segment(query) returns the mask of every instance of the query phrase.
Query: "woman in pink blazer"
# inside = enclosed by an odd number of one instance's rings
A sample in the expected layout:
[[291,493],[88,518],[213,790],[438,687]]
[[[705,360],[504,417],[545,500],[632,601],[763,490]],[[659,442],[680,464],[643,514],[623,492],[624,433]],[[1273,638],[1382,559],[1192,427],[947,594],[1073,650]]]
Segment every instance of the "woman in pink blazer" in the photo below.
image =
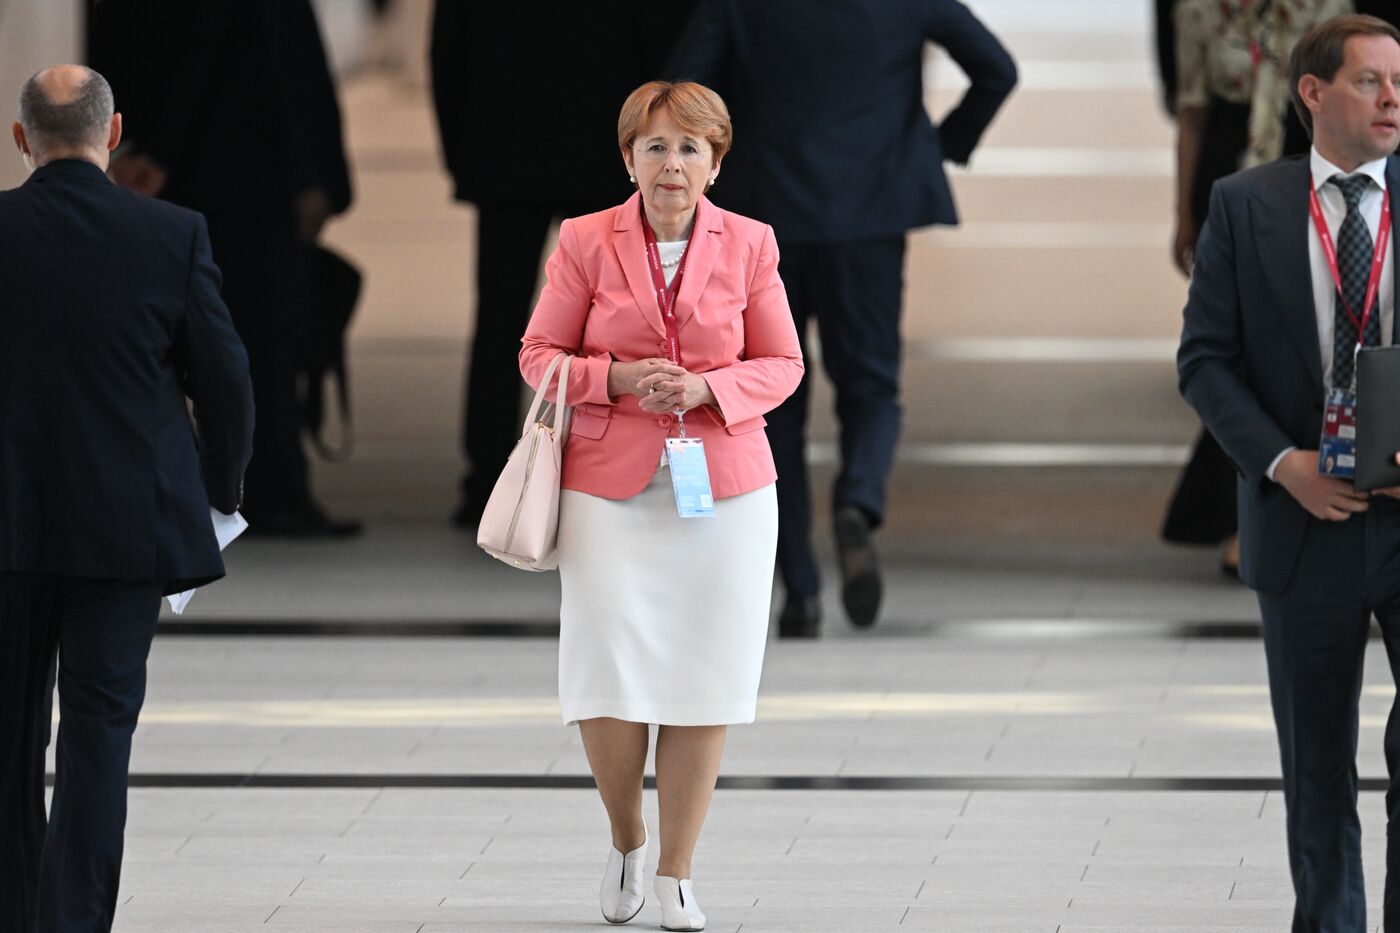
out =
[[[519,355],[522,374],[533,386],[558,352],[573,355],[567,397],[575,405],[563,466],[559,542],[562,591],[559,678],[563,719],[577,724],[612,827],[612,847],[599,896],[604,914],[613,923],[627,922],[641,909],[648,831],[642,813],[642,786],[651,722],[658,725],[656,758],[661,848],[655,884],[665,930],[702,930],[705,920],[691,889],[691,859],[717,778],[727,724],[752,722],[768,625],[777,528],[774,467],[762,417],[794,391],[804,370],[795,328],[777,271],[778,253],[771,227],[715,207],[703,194],[714,183],[732,135],[728,112],[718,95],[698,84],[651,82],[630,95],[619,118],[619,146],[638,193],[618,208],[565,221]],[[703,440],[714,516],[680,517],[665,442],[682,434]]]

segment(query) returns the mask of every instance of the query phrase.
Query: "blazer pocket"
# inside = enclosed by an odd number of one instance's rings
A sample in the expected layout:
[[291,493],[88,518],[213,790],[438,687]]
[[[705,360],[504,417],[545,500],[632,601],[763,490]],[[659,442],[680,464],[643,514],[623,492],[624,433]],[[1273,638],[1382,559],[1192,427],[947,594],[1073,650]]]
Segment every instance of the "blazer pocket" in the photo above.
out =
[[595,440],[602,438],[610,422],[611,416],[611,407],[599,405],[583,405],[574,408],[572,413],[569,432],[571,437],[577,436]]
[[731,435],[738,435],[752,432],[760,429],[766,426],[766,421],[761,415],[753,418],[744,420],[733,424],[726,425],[726,431]]

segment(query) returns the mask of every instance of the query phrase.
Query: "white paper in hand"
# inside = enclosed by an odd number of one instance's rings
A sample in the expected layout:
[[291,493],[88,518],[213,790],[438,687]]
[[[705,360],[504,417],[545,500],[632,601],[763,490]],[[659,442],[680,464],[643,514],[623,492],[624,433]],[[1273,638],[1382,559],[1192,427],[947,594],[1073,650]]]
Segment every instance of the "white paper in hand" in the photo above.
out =
[[[220,552],[224,549],[247,529],[248,524],[238,511],[229,516],[211,508],[211,516]],[[177,614],[182,614],[196,590],[189,590],[177,594],[173,594],[166,597],[173,611]]]

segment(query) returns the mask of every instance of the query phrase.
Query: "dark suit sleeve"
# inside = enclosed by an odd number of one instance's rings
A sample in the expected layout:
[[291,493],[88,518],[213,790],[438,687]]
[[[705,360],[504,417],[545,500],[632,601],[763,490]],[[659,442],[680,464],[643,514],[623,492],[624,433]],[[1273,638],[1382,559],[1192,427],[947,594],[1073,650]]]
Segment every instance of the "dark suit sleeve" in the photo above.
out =
[[727,89],[721,87],[730,50],[732,24],[727,4],[721,0],[701,0],[681,34],[662,74],[670,81],[694,81],[710,87],[723,95]]
[[1208,218],[1198,242],[1184,318],[1182,338],[1177,357],[1180,391],[1200,416],[1204,424],[1249,481],[1257,483],[1265,479],[1267,469],[1279,453],[1294,444],[1263,407],[1244,377],[1242,322],[1236,270],[1236,245],[1222,184],[1212,189]]
[[247,355],[220,294],[221,275],[213,260],[206,222],[200,216],[193,232],[185,317],[178,337],[177,358],[183,360],[185,394],[192,400],[200,450],[201,468],[210,505],[227,515],[240,507],[243,473],[251,457],[254,409]]
[[989,30],[959,0],[929,0],[926,5],[925,38],[943,47],[969,78],[971,85],[958,104],[941,122],[939,130],[946,159],[959,164],[966,163],[989,125],[1017,82],[1017,69],[1009,53]]
[[463,0],[436,0],[432,25],[430,55],[432,89],[444,162],[449,172],[460,186],[469,174],[466,149],[472,144],[471,109],[467,101],[468,69],[468,52],[464,40],[470,27],[468,3]]

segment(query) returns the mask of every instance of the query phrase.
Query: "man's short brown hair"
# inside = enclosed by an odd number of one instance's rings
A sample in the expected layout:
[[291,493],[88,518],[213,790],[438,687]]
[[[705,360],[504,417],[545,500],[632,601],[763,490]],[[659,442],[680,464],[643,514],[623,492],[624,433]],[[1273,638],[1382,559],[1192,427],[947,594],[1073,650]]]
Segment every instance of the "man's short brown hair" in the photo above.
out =
[[1345,42],[1355,35],[1389,37],[1400,45],[1400,30],[1380,19],[1369,15],[1343,15],[1326,20],[1310,28],[1293,48],[1288,65],[1288,75],[1290,83],[1290,96],[1293,106],[1311,139],[1313,132],[1312,115],[1302,100],[1299,90],[1299,82],[1304,75],[1312,75],[1326,82],[1333,81],[1345,60]]

